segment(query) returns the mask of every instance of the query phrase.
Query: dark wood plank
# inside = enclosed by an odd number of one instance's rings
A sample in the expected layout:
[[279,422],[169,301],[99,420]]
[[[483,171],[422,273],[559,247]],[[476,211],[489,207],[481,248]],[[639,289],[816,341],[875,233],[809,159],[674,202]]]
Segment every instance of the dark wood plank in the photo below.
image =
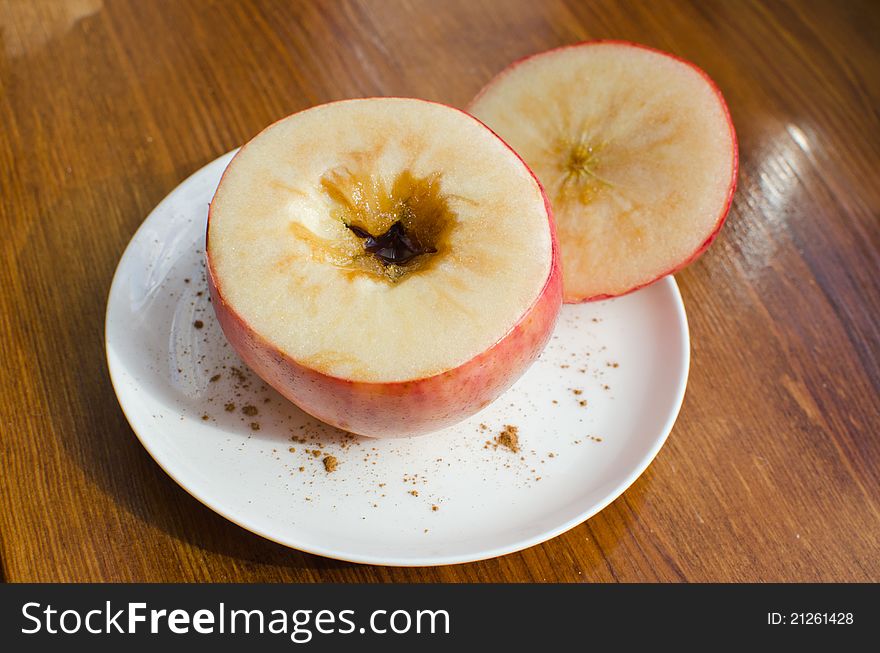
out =
[[[880,186],[876,182],[880,161],[880,10],[875,2],[580,2],[573,0],[308,2],[4,0],[0,4],[0,330],[1,379],[0,578],[11,581],[127,580],[304,581],[880,581],[880,326]],[[126,243],[150,209],[187,175],[287,113],[321,102],[353,96],[414,95],[462,107],[493,74],[519,56],[588,38],[628,38],[674,52],[703,66],[725,92],[738,131],[742,155],[740,185],[728,224],[712,251],[678,277],[688,310],[693,346],[691,377],[682,415],[666,447],[643,477],[606,511],[550,542],[501,559],[437,569],[398,569],[351,565],[291,551],[246,532],[201,506],[162,472],[135,440],[117,404],[105,370],[102,320],[112,273]]]

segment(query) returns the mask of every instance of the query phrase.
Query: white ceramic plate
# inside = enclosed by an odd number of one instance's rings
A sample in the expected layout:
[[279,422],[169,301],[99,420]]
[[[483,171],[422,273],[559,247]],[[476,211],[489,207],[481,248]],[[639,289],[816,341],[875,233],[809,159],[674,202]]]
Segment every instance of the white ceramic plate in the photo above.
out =
[[[400,440],[376,440],[354,437],[317,422],[265,386],[235,357],[216,322],[206,293],[203,260],[208,203],[233,152],[202,168],[178,187],[148,216],[122,256],[110,291],[106,321],[106,347],[111,378],[123,410],[135,433],[159,465],[194,497],[238,525],[277,542],[315,554],[357,562],[391,565],[439,565],[484,559],[523,549],[558,535],[594,515],[622,493],[641,474],[660,449],[672,427],[684,396],[689,360],[689,343],[685,312],[675,281],[671,277],[623,298],[563,308],[558,327],[547,350],[519,382],[492,405],[464,423],[427,437]],[[517,426],[521,449],[518,453],[490,444],[505,425]],[[338,469],[328,474],[322,460],[327,454],[337,457]]]

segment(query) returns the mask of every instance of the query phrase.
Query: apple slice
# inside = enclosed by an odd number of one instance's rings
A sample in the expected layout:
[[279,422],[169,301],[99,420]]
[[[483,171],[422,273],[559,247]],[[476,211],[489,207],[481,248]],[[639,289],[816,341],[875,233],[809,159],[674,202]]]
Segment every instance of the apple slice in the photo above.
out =
[[499,134],[522,156],[544,185],[555,212],[563,261],[565,302],[571,303],[623,295],[676,271],[696,259],[711,243],[725,220],[735,188],[738,156],[734,130],[723,96],[706,74],[695,66],[673,56],[635,44],[611,41],[595,41],[561,48],[519,60],[500,73],[478,95],[467,109]]
[[538,181],[522,161],[502,140],[472,116],[451,107],[415,99],[376,98],[333,102],[292,115],[268,127],[240,150],[224,173],[209,210],[207,257],[209,286],[216,315],[233,348],[259,376],[308,413],[339,428],[369,436],[384,437],[418,435],[448,426],[482,409],[518,379],[546,345],[561,307],[562,281],[552,211]]

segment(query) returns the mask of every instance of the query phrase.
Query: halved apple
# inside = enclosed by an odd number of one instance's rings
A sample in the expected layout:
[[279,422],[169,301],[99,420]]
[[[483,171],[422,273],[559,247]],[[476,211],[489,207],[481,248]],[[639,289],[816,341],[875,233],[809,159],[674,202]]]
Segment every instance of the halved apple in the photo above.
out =
[[518,61],[493,78],[467,109],[494,130],[518,152],[543,183],[556,215],[563,265],[565,302],[577,302],[625,294],[684,267],[706,250],[722,226],[732,201],[737,171],[737,143],[729,113],[720,91],[702,70],[674,56],[631,43],[600,40],[557,49]]
[[417,435],[449,426],[486,406],[522,375],[548,341],[561,305],[562,283],[552,212],[539,182],[519,157],[494,133],[468,114],[443,105],[415,99],[378,98],[333,102],[292,115],[267,128],[242,148],[226,169],[209,209],[207,256],[209,286],[216,315],[233,348],[258,375],[307,412],[341,429],[376,437]]

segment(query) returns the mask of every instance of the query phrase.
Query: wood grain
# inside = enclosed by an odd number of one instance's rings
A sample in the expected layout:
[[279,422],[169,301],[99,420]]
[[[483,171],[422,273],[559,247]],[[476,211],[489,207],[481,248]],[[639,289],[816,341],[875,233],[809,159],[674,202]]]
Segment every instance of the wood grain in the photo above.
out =
[[[880,253],[880,51],[880,9],[875,2],[597,2],[510,0],[315,2],[0,0],[0,332],[2,439],[0,554],[6,581],[880,581]],[[729,102],[742,149],[740,184],[728,224],[710,253],[678,276],[690,318],[693,355],[688,394],[676,429],[654,463],[632,488],[599,515],[546,544],[495,560],[446,568],[398,569],[351,565],[288,550],[242,530],[196,502],[160,470],[133,436],[118,406],[104,365],[103,318],[111,276],[127,241],[152,207],[189,174],[286,114],[314,104],[352,96],[406,95],[463,106],[490,77],[514,59],[543,49],[590,38],[620,38],[646,43],[695,61],[716,80]]]

